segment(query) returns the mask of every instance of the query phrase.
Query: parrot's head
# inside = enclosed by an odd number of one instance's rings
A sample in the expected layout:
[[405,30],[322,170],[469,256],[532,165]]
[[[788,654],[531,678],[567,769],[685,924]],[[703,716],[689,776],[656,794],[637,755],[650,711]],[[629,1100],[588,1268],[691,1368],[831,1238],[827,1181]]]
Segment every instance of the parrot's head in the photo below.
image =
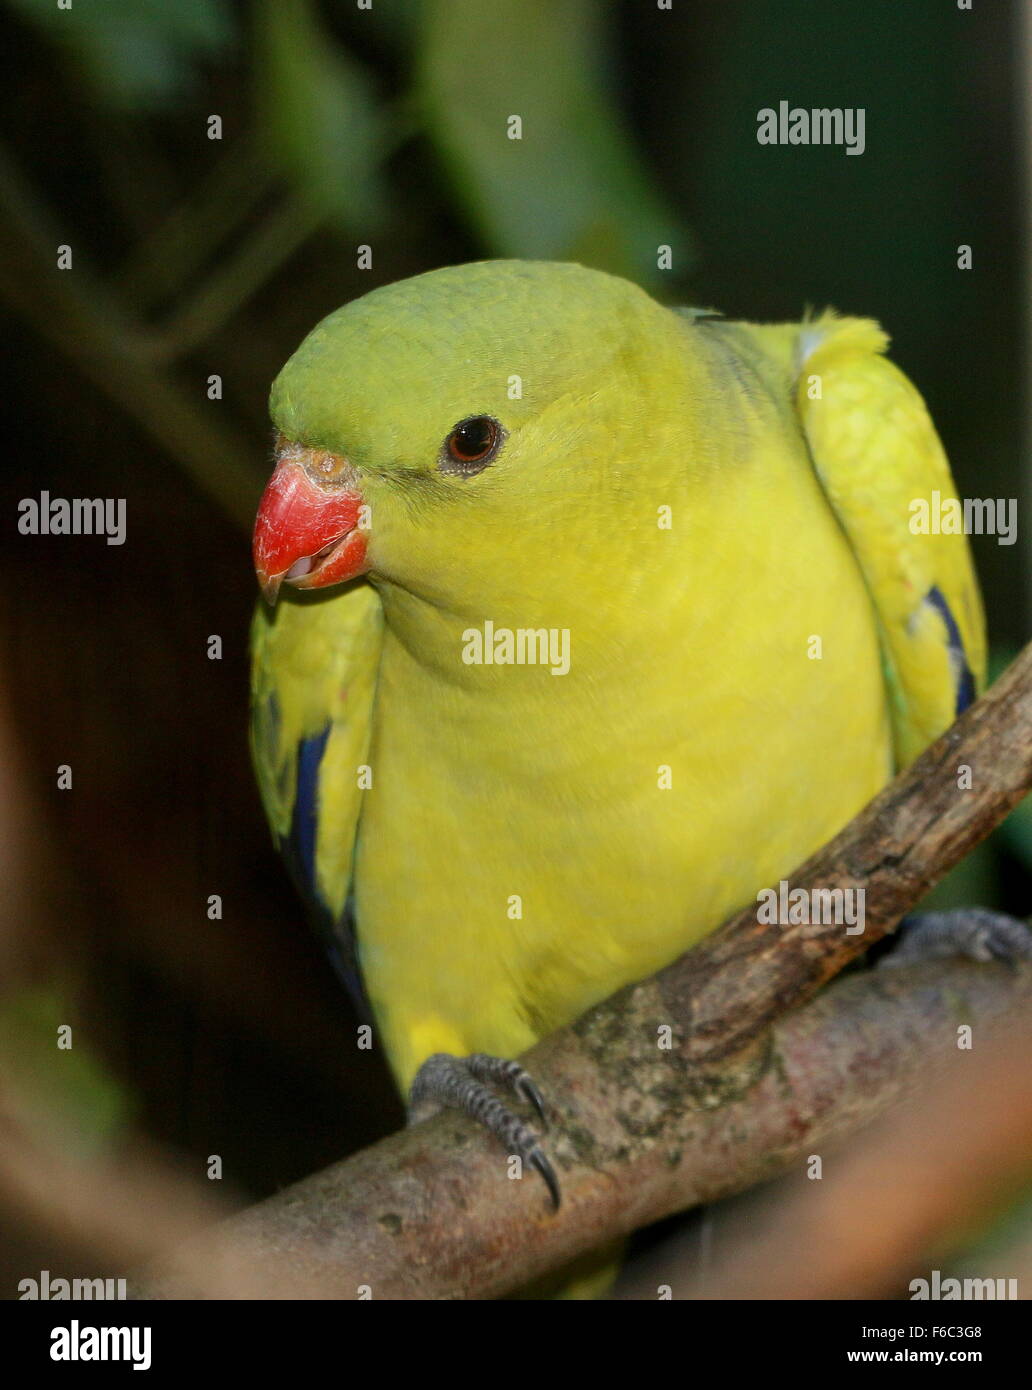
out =
[[636,473],[663,485],[662,455],[668,422],[691,392],[682,367],[684,322],[627,281],[567,263],[497,261],[446,268],[380,288],[334,312],[310,333],[277,377],[270,394],[277,464],[258,511],[254,540],[255,567],[266,598],[274,600],[282,582],[306,590],[336,585],[363,573],[435,602],[456,603],[461,591],[489,603],[509,586],[547,582],[558,549],[576,546],[578,563],[624,566],[638,508]]

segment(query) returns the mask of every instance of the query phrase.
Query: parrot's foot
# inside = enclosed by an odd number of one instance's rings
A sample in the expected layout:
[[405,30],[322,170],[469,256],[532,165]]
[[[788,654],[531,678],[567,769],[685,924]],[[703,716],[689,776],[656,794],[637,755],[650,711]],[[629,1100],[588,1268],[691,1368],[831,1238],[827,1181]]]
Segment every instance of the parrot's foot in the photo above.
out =
[[555,1209],[559,1208],[561,1200],[558,1178],[535,1133],[499,1099],[490,1088],[491,1084],[504,1085],[534,1108],[543,1124],[547,1124],[543,1099],[531,1077],[519,1064],[511,1060],[478,1053],[461,1058],[444,1052],[428,1057],[416,1074],[409,1095],[409,1118],[415,1123],[445,1108],[460,1109],[485,1128],[505,1146],[507,1153],[517,1155],[524,1163],[537,1169],[547,1186]]
[[960,956],[978,962],[1032,960],[1032,933],[1021,920],[982,907],[913,914],[905,918],[900,926],[898,944],[878,960],[879,967],[903,966],[918,962]]

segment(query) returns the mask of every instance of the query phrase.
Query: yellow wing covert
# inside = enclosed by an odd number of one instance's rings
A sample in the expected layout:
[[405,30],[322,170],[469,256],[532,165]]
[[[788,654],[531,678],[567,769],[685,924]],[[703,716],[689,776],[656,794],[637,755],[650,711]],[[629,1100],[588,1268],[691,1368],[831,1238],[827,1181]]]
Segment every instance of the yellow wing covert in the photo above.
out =
[[362,582],[324,596],[299,595],[281,599],[273,611],[261,603],[252,623],[251,749],[264,808],[275,838],[301,890],[339,949],[338,965],[352,987],[355,965],[346,918],[354,848],[363,792],[361,770],[368,761],[376,683],[382,642],[383,618],[379,597],[368,583]]
[[904,374],[882,355],[889,339],[875,322],[827,314],[801,327],[796,343],[796,403],[816,472],[859,562],[878,615],[886,677],[890,692],[897,761],[905,767],[982,691],[985,679],[986,647],[983,609],[968,542],[963,534],[923,534],[922,505],[935,515],[933,493],[939,494],[939,507],[957,495],[945,453],[921,396]]

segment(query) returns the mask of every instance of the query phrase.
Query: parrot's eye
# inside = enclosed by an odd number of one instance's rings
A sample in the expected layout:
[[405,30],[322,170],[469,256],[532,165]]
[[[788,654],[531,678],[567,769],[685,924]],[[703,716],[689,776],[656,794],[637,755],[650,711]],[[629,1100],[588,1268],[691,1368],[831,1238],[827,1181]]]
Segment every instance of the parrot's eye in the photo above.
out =
[[500,424],[489,416],[476,416],[462,421],[455,426],[445,441],[440,460],[441,471],[462,476],[468,476],[478,473],[494,459],[504,439],[504,432]]

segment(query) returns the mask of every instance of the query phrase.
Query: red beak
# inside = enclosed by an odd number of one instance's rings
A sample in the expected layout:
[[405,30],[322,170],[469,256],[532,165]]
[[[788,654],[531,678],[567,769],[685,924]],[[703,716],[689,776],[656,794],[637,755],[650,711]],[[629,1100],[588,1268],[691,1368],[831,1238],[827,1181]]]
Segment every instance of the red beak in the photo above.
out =
[[319,588],[347,581],[368,569],[366,557],[368,531],[357,529],[363,502],[354,481],[354,471],[343,457],[284,442],[278,453],[278,463],[259,504],[253,539],[254,566],[261,590],[270,604],[274,604],[281,584],[285,581],[299,588]]

